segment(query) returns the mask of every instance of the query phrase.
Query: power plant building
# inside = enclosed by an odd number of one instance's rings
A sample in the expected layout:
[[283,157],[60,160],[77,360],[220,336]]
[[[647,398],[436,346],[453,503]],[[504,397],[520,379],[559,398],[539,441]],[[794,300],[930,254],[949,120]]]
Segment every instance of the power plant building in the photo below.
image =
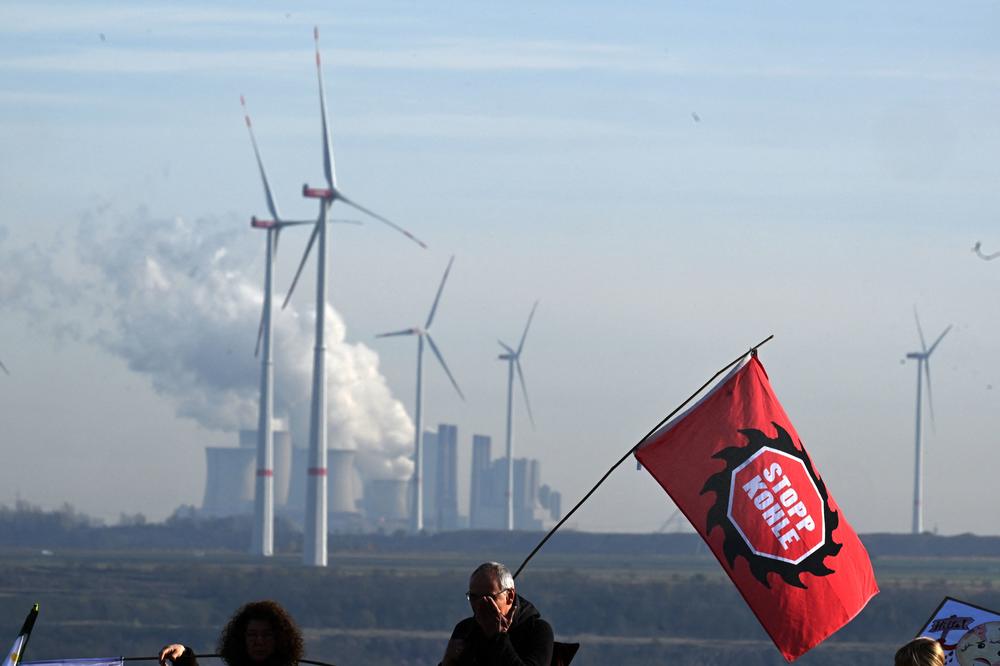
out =
[[[450,424],[439,424],[437,431],[424,431],[423,436],[424,529],[431,532],[464,529],[505,529],[506,509],[506,458],[491,459],[491,437],[477,433],[471,437],[471,460],[469,480],[468,515],[463,517],[459,510],[459,440],[457,426]],[[364,530],[392,531],[409,529],[415,489],[410,479],[366,479],[362,488],[357,484],[356,452],[352,450],[328,449],[328,528],[330,532],[356,532]],[[255,430],[244,430],[239,433],[239,447],[206,447],[207,476],[202,515],[214,517],[252,514],[254,503],[257,439]],[[561,495],[542,482],[540,461],[517,457],[514,461],[514,529],[540,531],[561,518]],[[293,447],[288,430],[274,429],[274,505],[276,514],[301,524],[304,517],[306,478],[308,462],[307,450]]]
[[488,525],[484,513],[484,506],[491,501],[487,494],[492,488],[486,481],[486,475],[490,467],[491,451],[491,440],[489,436],[474,434],[472,438],[472,455],[469,498],[469,528],[474,529],[485,529]]

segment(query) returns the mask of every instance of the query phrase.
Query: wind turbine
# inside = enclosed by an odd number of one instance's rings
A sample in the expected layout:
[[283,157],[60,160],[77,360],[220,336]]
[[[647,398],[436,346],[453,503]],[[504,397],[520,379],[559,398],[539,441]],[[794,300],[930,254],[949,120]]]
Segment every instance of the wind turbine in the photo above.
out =
[[934,419],[929,358],[944,337],[952,327],[951,324],[942,332],[931,346],[927,347],[917,313],[914,308],[914,316],[922,348],[921,352],[913,352],[906,354],[906,358],[917,360],[917,384],[916,401],[914,492],[912,522],[912,534],[918,534],[922,533],[922,513],[923,509],[922,446],[921,438],[922,422],[921,416],[922,398],[922,381],[926,375],[928,400],[932,424]]
[[0,361],[0,369],[2,369],[5,374],[10,375],[9,371],[2,361]]
[[498,360],[504,360],[508,362],[507,409],[506,416],[506,448],[507,460],[506,483],[506,529],[511,532],[514,528],[513,511],[513,404],[512,398],[515,369],[520,383],[529,418],[534,428],[534,420],[520,362],[520,358],[528,330],[538,304],[538,300],[533,305],[516,351],[502,341],[498,340],[499,344],[506,351],[498,356]]
[[422,419],[423,411],[422,392],[423,382],[422,361],[425,339],[444,370],[456,391],[464,402],[464,396],[429,332],[446,281],[454,260],[453,255],[447,266],[438,289],[425,325],[393,332],[378,334],[377,338],[396,336],[418,336],[417,353],[417,366],[415,416],[415,469],[413,478],[414,492],[414,513],[412,521],[412,529],[417,532],[423,531],[423,481],[422,470],[423,458],[422,435]]
[[256,480],[255,491],[255,506],[251,550],[253,554],[266,557],[273,555],[273,527],[274,519],[273,496],[273,401],[272,308],[274,256],[276,252],[281,229],[287,226],[311,224],[313,220],[295,221],[283,220],[278,211],[255,137],[244,97],[241,95],[240,101],[264,190],[267,206],[271,216],[271,220],[262,220],[254,216],[251,220],[251,227],[266,230],[266,252],[264,298],[255,354],[261,356],[261,369]]
[[327,446],[325,333],[327,225],[330,207],[338,200],[390,226],[426,249],[425,244],[400,226],[349,199],[337,188],[333,154],[329,136],[319,44],[318,28],[314,28],[315,54],[320,102],[324,175],[326,188],[310,188],[307,183],[302,190],[304,197],[319,199],[320,205],[318,217],[283,306],[287,306],[312,248],[318,240],[315,337],[312,396],[310,415],[310,436],[305,535],[303,551],[304,562],[308,565],[327,566]]
[[988,261],[1000,257],[1000,251],[995,252],[990,254],[986,254],[982,252],[981,247],[981,241],[976,241],[972,249],[973,252],[980,258]]

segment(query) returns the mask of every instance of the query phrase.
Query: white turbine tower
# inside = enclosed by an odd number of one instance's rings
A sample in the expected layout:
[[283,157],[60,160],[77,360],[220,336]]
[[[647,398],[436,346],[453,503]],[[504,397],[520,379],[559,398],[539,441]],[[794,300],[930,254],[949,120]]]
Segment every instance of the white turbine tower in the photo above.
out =
[[425,339],[444,370],[456,391],[464,402],[464,396],[433,339],[430,333],[430,327],[434,318],[444,286],[451,268],[454,257],[452,256],[445,270],[427,319],[424,326],[375,335],[379,338],[395,336],[417,336],[418,340],[417,350],[415,420],[415,469],[413,477],[413,514],[411,524],[413,530],[419,532],[423,530],[423,481],[422,468],[423,462],[422,429],[423,404],[422,397],[423,380],[422,363]]
[[915,440],[914,492],[913,501],[912,534],[921,534],[923,527],[923,487],[922,466],[923,460],[921,436],[922,426],[922,383],[925,376],[927,383],[928,403],[933,423],[934,417],[929,358],[943,338],[951,328],[950,324],[928,349],[916,311],[914,309],[914,314],[922,348],[920,352],[907,353],[906,358],[917,360],[917,376]]
[[303,550],[304,563],[314,566],[327,566],[327,445],[325,337],[327,222],[330,206],[338,200],[388,225],[407,236],[422,247],[427,246],[403,228],[346,197],[337,187],[333,156],[328,129],[321,63],[318,41],[318,28],[314,28],[316,60],[321,116],[323,161],[326,188],[310,188],[307,184],[303,186],[303,197],[320,199],[319,215],[283,306],[287,306],[312,248],[318,239],[315,339],[312,395],[310,417],[310,435],[305,534]]
[[506,353],[498,355],[498,359],[508,361],[507,405],[506,418],[506,451],[507,459],[506,482],[506,529],[511,532],[514,528],[513,505],[513,385],[515,370],[518,377],[530,421],[534,428],[534,420],[520,362],[520,357],[531,322],[538,304],[537,300],[533,305],[516,351],[502,341],[497,340]]
[[273,524],[274,516],[273,495],[273,398],[272,309],[274,256],[277,250],[280,232],[283,227],[315,223],[311,220],[297,221],[283,220],[278,211],[254,134],[250,117],[242,95],[240,99],[244,112],[245,120],[262,182],[267,206],[271,216],[271,220],[251,219],[251,227],[266,230],[266,249],[264,298],[255,354],[261,354],[261,369],[256,480],[255,489],[255,506],[251,549],[251,553],[266,557],[273,555]]

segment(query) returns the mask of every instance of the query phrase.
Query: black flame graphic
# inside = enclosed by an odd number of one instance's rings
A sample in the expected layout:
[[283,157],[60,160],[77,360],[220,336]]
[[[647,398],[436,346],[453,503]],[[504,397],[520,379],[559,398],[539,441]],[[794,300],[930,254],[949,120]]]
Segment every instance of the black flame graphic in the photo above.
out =
[[[833,542],[833,532],[839,524],[839,513],[831,510],[825,485],[813,469],[810,459],[801,447],[797,447],[786,430],[772,421],[778,435],[773,439],[757,429],[742,429],[737,431],[747,439],[746,445],[725,448],[712,457],[724,460],[727,468],[708,478],[701,493],[714,492],[718,497],[706,516],[706,537],[716,527],[721,527],[725,535],[723,550],[731,570],[738,555],[746,559],[755,578],[766,587],[770,588],[768,574],[777,573],[788,584],[805,589],[806,585],[800,581],[801,573],[810,573],[816,576],[824,576],[835,572],[824,564],[825,557],[837,556],[843,545]],[[736,468],[748,460],[763,447],[769,447],[792,456],[801,461],[817,488],[823,502],[825,531],[823,545],[799,563],[794,564],[760,556],[752,552],[727,515],[732,474]]]

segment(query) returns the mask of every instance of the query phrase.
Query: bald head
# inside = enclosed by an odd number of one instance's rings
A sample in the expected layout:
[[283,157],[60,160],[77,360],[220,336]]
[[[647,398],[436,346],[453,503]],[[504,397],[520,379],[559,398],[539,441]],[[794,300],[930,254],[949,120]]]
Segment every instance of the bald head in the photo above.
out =
[[487,562],[480,565],[475,569],[470,577],[470,582],[473,578],[482,577],[486,577],[489,581],[497,583],[501,589],[508,589],[513,590],[515,587],[513,576],[507,567],[501,563],[497,562]]

